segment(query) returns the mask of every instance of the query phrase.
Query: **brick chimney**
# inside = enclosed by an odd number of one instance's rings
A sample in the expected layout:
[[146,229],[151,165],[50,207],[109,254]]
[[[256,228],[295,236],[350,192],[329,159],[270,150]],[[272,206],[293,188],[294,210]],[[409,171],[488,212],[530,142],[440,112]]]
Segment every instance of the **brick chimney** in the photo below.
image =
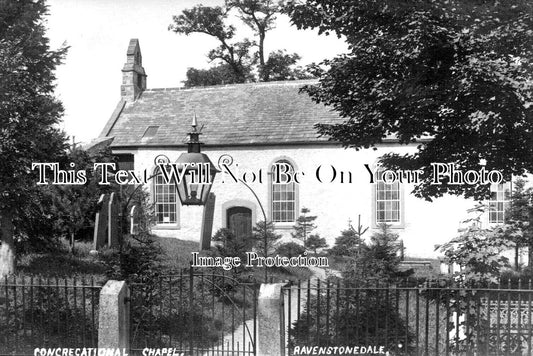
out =
[[142,65],[142,57],[138,39],[131,39],[127,51],[127,60],[122,70],[123,74],[123,78],[121,88],[121,96],[123,100],[131,102],[136,100],[139,96],[146,88],[146,76],[145,71]]

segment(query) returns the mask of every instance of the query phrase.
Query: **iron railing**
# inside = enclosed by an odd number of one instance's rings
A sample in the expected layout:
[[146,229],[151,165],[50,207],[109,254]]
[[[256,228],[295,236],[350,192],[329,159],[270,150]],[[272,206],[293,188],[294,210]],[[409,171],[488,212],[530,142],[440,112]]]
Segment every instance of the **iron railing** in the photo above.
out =
[[284,287],[287,355],[302,354],[302,347],[319,347],[316,354],[337,354],[345,353],[352,354],[355,347],[374,347],[373,351],[381,349],[395,355],[531,355],[533,346],[532,303],[533,289],[530,281],[525,284],[521,281],[477,288],[463,286],[455,281],[429,281],[409,280],[396,283],[370,282],[356,285],[339,281],[310,280]]
[[256,355],[257,305],[258,283],[243,283],[223,274],[213,273],[195,273],[191,269],[172,276],[163,276],[136,283],[130,283],[131,301],[130,305],[131,327],[130,338],[132,355],[139,354],[145,348],[174,348],[177,353],[182,352],[187,355]]
[[0,355],[34,355],[34,348],[54,348],[58,347],[89,348],[97,347],[98,339],[98,309],[99,295],[102,285],[94,280],[70,278],[66,279],[14,276],[0,279]]

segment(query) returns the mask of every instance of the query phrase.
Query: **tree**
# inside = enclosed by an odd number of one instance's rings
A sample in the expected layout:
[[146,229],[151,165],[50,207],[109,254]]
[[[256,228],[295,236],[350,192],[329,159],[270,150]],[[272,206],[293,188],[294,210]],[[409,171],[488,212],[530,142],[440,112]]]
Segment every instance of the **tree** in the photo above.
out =
[[37,190],[35,173],[31,166],[32,162],[53,162],[64,152],[66,142],[64,134],[56,127],[64,110],[61,104],[53,95],[56,66],[60,64],[68,48],[64,47],[54,51],[50,49],[43,18],[48,11],[43,0],[23,0],[19,1],[0,1],[0,156],[0,230],[2,243],[0,247],[0,276],[15,272],[15,255],[13,235],[14,231],[14,219],[31,200]]
[[399,265],[401,260],[399,255],[400,249],[400,245],[398,242],[398,234],[392,232],[390,226],[386,224],[379,224],[379,230],[371,235],[369,244],[362,244],[360,252],[352,261],[343,272],[344,278],[357,282],[365,281],[370,278],[381,280],[390,280],[398,277],[399,269]]
[[117,195],[121,192],[119,186],[114,182],[109,185],[100,185],[101,178],[94,169],[94,163],[114,162],[115,160],[108,148],[92,152],[88,152],[78,147],[74,147],[69,151],[61,168],[65,170],[71,169],[82,170],[86,172],[87,183],[80,185],[54,185],[50,186],[49,190],[52,197],[51,212],[55,217],[54,222],[54,234],[67,235],[70,242],[71,251],[74,251],[76,235],[83,229],[89,227],[93,227],[97,205],[100,195],[114,191]]
[[[210,86],[222,84],[236,83],[241,80],[227,63],[225,63],[206,69],[188,68],[186,75],[186,81],[184,81],[184,86],[188,88],[199,86]],[[252,76],[248,69],[246,72],[246,76]]]
[[467,286],[474,287],[486,286],[498,283],[499,276],[503,269],[510,266],[508,258],[502,255],[502,252],[513,247],[514,243],[509,238],[509,232],[506,226],[504,225],[487,228],[482,228],[480,219],[486,209],[482,205],[469,210],[469,213],[472,217],[464,221],[467,226],[459,230],[459,236],[444,244],[437,247],[439,251],[444,253],[445,257],[444,261],[450,264],[457,263],[461,268],[461,272],[456,272],[462,276],[463,283]]
[[282,235],[275,233],[275,229],[273,223],[269,221],[259,221],[253,229],[253,234],[252,238],[254,239],[255,243],[254,245],[259,255],[264,257],[268,257],[274,254],[276,250],[276,246],[278,241],[282,238]]
[[328,245],[325,239],[326,238],[321,238],[318,234],[314,234],[309,236],[309,237],[305,242],[305,247],[310,249],[313,250],[315,255],[317,254],[317,249],[322,248],[326,248]]
[[299,239],[305,242],[307,240],[307,236],[317,227],[314,222],[318,216],[310,216],[306,215],[311,211],[307,208],[303,207],[301,210],[301,214],[296,220],[296,225],[292,226],[295,232],[291,233],[291,237]]
[[297,28],[318,28],[320,33],[333,33],[346,39],[350,52],[324,62],[327,68],[315,67],[315,74],[320,77],[319,85],[304,88],[313,100],[333,107],[346,121],[339,124],[321,124],[316,126],[320,134],[341,142],[344,146],[359,149],[374,147],[387,137],[396,137],[401,144],[418,143],[418,150],[410,155],[388,154],[380,158],[384,168],[422,170],[421,181],[414,189],[414,194],[429,200],[447,193],[486,199],[490,188],[488,184],[430,184],[433,177],[431,163],[442,162],[453,164],[463,170],[482,170],[482,161],[486,159],[486,171],[499,170],[505,179],[533,171],[533,155],[524,153],[533,153],[533,35],[533,4],[523,0],[497,1],[435,0],[383,1],[365,0],[349,3],[330,0],[307,0],[302,3],[293,3],[286,9]]
[[334,245],[329,251],[329,253],[335,256],[353,256],[359,253],[362,242],[363,244],[362,235],[369,229],[364,227],[360,223],[360,214],[358,217],[358,224],[357,231],[352,225],[350,221],[346,230],[341,231],[341,236],[337,237]]
[[297,53],[288,54],[285,50],[278,50],[270,53],[269,57],[263,67],[263,71],[265,73],[265,78],[271,81],[291,80],[312,78],[311,74],[302,68],[296,65],[301,58]]
[[[297,54],[287,54],[282,51],[272,52],[267,59],[264,50],[264,46],[267,32],[274,28],[277,15],[281,13],[283,6],[282,2],[270,0],[226,0],[225,5],[213,7],[198,5],[190,9],[186,9],[179,15],[173,17],[173,23],[169,26],[169,30],[182,34],[203,33],[216,39],[221,45],[207,53],[209,60],[223,62],[207,70],[189,69],[187,75],[186,86],[202,85],[207,81],[199,79],[198,74],[204,79],[209,78],[208,85],[219,84],[239,83],[254,79],[253,70],[257,64],[258,79],[262,81],[304,78],[309,76],[305,71],[295,65],[300,58]],[[227,24],[229,14],[236,13],[241,21],[252,30],[258,41],[253,41],[246,38],[240,41],[235,40],[236,30],[235,26]],[[257,52],[252,53],[252,48],[257,48]]]
[[526,182],[523,178],[518,178],[513,184],[513,190],[510,199],[509,205],[505,212],[505,229],[508,239],[513,242],[515,251],[514,262],[515,269],[520,270],[519,257],[520,247],[525,245],[528,246],[528,261],[529,267],[533,266],[533,206],[532,202],[533,188],[525,188]]

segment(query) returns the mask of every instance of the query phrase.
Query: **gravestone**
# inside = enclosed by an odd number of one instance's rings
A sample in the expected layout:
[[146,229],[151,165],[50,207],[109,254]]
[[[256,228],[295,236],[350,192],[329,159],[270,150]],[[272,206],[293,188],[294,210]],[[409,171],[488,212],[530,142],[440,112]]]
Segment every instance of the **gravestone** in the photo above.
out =
[[129,213],[130,221],[130,234],[133,235],[137,235],[139,232],[139,230],[140,208],[136,205],[135,205],[131,207],[130,214]]
[[204,207],[201,229],[200,250],[209,250],[210,248],[212,232],[213,225],[214,213],[215,201],[216,197],[214,193],[210,193],[208,197],[207,201]]
[[115,193],[114,192],[109,196],[108,207],[108,241],[107,239],[108,247],[114,248],[119,247],[119,236],[118,232],[119,214],[119,203]]
[[97,205],[97,212],[95,218],[95,222],[93,243],[94,249],[97,250],[106,245],[107,241],[108,217],[109,199],[106,194],[102,194],[99,199]]

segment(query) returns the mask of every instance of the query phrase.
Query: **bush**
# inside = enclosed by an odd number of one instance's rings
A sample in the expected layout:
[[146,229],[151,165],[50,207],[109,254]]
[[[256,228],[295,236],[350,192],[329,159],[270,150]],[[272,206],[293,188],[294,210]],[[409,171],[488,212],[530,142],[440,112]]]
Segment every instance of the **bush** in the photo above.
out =
[[[12,285],[4,288],[3,281],[0,281],[0,301],[4,301],[0,313],[0,319],[2,323],[0,330],[0,354],[14,354],[16,348],[19,354],[32,354],[35,347],[96,347],[98,330],[98,291],[91,289],[85,290],[79,286],[74,288],[71,281],[54,279],[43,281],[34,279],[32,285],[30,279],[22,277],[24,279],[16,279],[17,286]],[[26,297],[26,304],[22,302]]]
[[314,251],[315,256],[317,253],[317,249],[324,248],[326,248],[328,245],[325,239],[326,238],[321,238],[318,234],[314,234],[309,236],[307,240],[305,242],[305,247]]
[[[370,289],[352,289],[348,286],[344,286],[348,288],[333,288],[326,291],[325,287],[319,292],[320,296],[313,296],[307,303],[298,320],[293,324],[289,344],[291,349],[299,345],[308,345],[310,340],[312,345],[323,346],[346,346],[377,345],[384,346],[387,351],[394,355],[410,355],[413,350],[409,348],[414,335],[409,331],[405,321],[397,310],[392,295],[388,300],[374,290]],[[328,303],[327,294],[331,297]]]
[[[360,243],[360,253],[355,255],[347,265],[344,275],[345,289],[334,289],[330,301],[335,300],[335,308],[327,304],[327,296],[331,291],[327,290],[328,294],[315,297],[308,301],[306,308],[293,327],[293,337],[290,341],[293,346],[305,344],[310,332],[317,337],[313,340],[316,345],[336,345],[353,346],[366,344],[381,345],[394,354],[400,354],[409,355],[411,351],[408,347],[411,343],[413,336],[409,331],[404,319],[395,305],[394,297],[384,298],[373,288],[351,288],[355,287],[368,286],[368,279],[376,279],[386,281],[392,280],[397,276],[400,259],[398,255],[399,246],[397,243],[398,235],[392,233],[388,225],[382,224],[379,231],[374,233],[369,244]],[[355,242],[359,236],[354,229],[345,230],[346,241]],[[403,344],[394,338],[384,339],[387,333],[391,335],[402,335]],[[387,318],[382,317],[387,314]]]
[[293,242],[288,242],[290,243],[285,243],[278,246],[276,250],[276,252],[278,255],[290,258],[292,257],[296,257],[299,255],[301,255],[306,251],[304,247],[297,243]]

